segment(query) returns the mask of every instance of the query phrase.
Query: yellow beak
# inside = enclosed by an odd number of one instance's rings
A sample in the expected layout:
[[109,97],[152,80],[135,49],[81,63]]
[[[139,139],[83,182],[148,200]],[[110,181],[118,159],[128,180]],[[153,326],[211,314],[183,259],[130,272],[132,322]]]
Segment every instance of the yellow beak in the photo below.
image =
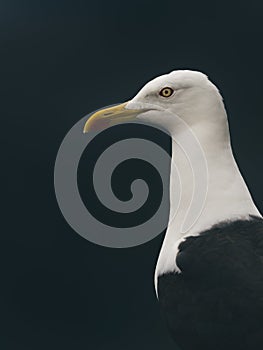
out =
[[103,109],[96,112],[92,115],[90,117],[85,124],[83,132],[86,133],[90,131],[99,131],[111,126],[122,122],[126,122],[133,121],[137,115],[143,111],[142,109],[124,109],[128,102],[126,102],[116,106]]

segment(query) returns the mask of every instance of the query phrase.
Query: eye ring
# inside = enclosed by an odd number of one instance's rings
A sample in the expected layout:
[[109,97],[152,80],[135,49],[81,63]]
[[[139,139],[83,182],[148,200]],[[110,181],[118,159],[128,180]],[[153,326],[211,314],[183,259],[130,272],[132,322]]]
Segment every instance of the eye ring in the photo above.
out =
[[160,96],[167,98],[171,96],[174,92],[175,91],[171,88],[169,87],[165,87],[161,89],[159,93]]

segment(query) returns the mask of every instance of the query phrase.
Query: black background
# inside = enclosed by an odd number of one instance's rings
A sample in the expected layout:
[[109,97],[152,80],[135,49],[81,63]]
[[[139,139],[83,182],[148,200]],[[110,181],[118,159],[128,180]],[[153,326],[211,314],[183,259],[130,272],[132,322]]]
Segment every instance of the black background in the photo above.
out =
[[1,290],[0,307],[1,323],[0,348],[4,350],[43,349],[176,349],[160,318],[153,286],[153,275],[162,237],[135,248],[119,250],[97,246],[83,239],[68,226],[58,209],[53,188],[53,169],[57,150],[66,132],[85,114],[103,106],[124,101],[130,98],[149,80],[158,75],[177,69],[186,68],[204,71],[219,87],[224,97],[229,116],[233,146],[239,165],[260,210],[263,208],[262,175],[262,129],[263,125],[262,96],[263,62],[262,39],[263,32],[262,19],[263,4],[259,1],[138,1],[127,2],[115,1],[22,1],[8,0],[0,3],[1,73],[1,118],[2,172],[1,276]]

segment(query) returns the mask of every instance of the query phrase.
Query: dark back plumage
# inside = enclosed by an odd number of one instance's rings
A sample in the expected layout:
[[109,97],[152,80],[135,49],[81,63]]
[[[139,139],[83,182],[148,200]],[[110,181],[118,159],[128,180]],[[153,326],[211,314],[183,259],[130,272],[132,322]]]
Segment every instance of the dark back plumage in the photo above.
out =
[[184,350],[231,350],[258,350],[263,348],[263,219],[251,216],[250,220],[239,220],[217,224],[210,229],[203,232],[198,236],[192,236],[185,239],[179,246],[179,252],[175,260],[182,273],[170,273],[159,276],[158,281],[158,294],[162,313],[170,331],[177,344]]

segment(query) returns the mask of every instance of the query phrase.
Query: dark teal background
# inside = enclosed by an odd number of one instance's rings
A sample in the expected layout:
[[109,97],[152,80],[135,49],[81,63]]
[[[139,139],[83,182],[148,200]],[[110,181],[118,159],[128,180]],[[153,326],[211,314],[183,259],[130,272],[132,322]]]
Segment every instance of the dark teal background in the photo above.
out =
[[176,349],[161,320],[153,287],[154,268],[163,237],[158,237],[145,245],[125,250],[109,249],[93,245],[79,236],[67,225],[58,208],[53,189],[53,167],[58,148],[66,132],[84,115],[100,107],[124,101],[131,98],[149,79],[175,69],[188,68],[204,71],[218,86],[224,97],[229,116],[234,151],[242,172],[261,212],[263,208],[262,174],[263,116],[262,102],[263,84],[262,17],[263,5],[261,1],[138,1],[127,2],[121,1],[19,1],[9,0],[0,2],[1,118],[2,172],[0,266],[1,285],[0,298],[0,348],[4,350],[89,349],[93,350]]

